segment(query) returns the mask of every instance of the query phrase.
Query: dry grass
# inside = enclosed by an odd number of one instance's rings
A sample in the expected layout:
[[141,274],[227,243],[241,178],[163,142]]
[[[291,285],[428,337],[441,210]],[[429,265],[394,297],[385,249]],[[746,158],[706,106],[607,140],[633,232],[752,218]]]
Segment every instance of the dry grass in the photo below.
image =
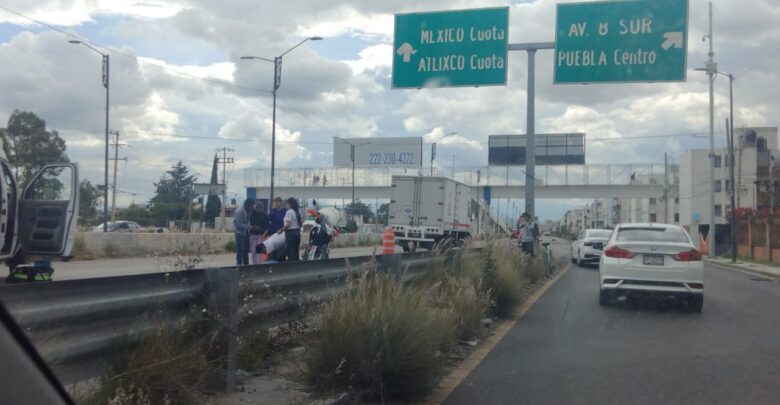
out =
[[169,327],[161,324],[135,344],[126,340],[114,342],[111,349],[111,359],[109,369],[93,390],[77,392],[74,399],[77,404],[129,404],[140,403],[163,404],[195,404],[204,403],[203,391],[208,377],[212,371],[212,366],[207,357],[211,333],[207,333],[196,323],[187,322],[175,327]]
[[391,277],[369,271],[358,280],[355,287],[326,305],[321,322],[321,329],[316,333],[307,352],[308,380],[315,387],[323,391],[340,390],[349,390],[369,398],[383,398],[406,397],[422,393],[435,383],[444,366],[438,357],[441,350],[454,341],[458,327],[450,309],[440,308],[431,304],[431,297],[428,291],[415,287],[402,286]]

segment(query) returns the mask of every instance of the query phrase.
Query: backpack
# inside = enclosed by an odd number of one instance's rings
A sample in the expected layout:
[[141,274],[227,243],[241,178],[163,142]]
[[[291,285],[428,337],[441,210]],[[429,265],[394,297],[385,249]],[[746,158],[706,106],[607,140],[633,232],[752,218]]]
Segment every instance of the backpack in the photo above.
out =
[[538,225],[534,222],[532,230],[532,234],[534,238],[535,238],[539,237],[540,233]]

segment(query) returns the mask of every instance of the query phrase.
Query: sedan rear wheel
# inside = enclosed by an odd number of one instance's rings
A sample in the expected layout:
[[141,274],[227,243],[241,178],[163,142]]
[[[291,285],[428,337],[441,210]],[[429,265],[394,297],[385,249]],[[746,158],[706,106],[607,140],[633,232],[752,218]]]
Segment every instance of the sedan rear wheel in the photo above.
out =
[[599,299],[599,304],[603,306],[606,306],[611,304],[611,296],[604,290],[600,290]]
[[703,295],[699,294],[695,294],[688,298],[688,311],[696,313],[701,313],[703,308]]

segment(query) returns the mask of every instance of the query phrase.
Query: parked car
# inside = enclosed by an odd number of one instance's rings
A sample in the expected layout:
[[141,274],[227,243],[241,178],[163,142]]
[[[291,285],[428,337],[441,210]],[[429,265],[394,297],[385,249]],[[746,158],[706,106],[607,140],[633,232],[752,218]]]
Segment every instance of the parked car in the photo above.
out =
[[[146,230],[138,224],[132,221],[114,221],[112,222],[108,222],[108,232],[145,232]],[[104,232],[104,224],[100,224],[92,228],[92,232]]]
[[701,312],[703,305],[703,267],[702,256],[685,230],[676,224],[639,223],[637,224],[621,224],[613,231],[605,247],[599,266],[600,280],[599,301],[601,305],[608,305],[617,297],[626,297],[632,294],[648,294],[663,298],[669,297],[686,301],[690,311]]
[[608,241],[612,231],[607,229],[588,229],[582,231],[577,237],[571,245],[571,261],[577,265],[596,264],[599,262],[604,244]]

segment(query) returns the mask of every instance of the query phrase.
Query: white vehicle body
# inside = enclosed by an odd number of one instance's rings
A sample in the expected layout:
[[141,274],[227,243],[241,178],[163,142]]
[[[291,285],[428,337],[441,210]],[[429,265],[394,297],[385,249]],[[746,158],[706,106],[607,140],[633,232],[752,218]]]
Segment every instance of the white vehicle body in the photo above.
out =
[[468,237],[472,230],[472,221],[470,209],[471,188],[463,184],[447,178],[437,177],[403,176],[393,176],[389,209],[389,225],[394,231],[397,243],[407,250],[418,245],[428,248],[440,240],[450,238],[457,240]]
[[0,169],[2,176],[0,183],[0,236],[0,261],[6,261],[18,255],[55,256],[68,257],[73,246],[78,219],[79,193],[78,166],[73,163],[52,164],[44,166],[28,180],[24,191],[18,188],[17,180],[0,143]]
[[576,240],[572,243],[571,250],[571,258],[574,263],[581,265],[588,263],[599,263],[604,245],[609,240],[612,230],[604,229],[588,229],[580,232]]
[[607,304],[615,297],[628,295],[632,293],[650,293],[662,296],[672,296],[684,298],[689,302],[689,307],[695,311],[700,311],[703,301],[703,265],[702,258],[686,231],[678,225],[650,223],[636,223],[634,224],[621,224],[616,227],[605,247],[599,264],[600,282],[600,303]]

